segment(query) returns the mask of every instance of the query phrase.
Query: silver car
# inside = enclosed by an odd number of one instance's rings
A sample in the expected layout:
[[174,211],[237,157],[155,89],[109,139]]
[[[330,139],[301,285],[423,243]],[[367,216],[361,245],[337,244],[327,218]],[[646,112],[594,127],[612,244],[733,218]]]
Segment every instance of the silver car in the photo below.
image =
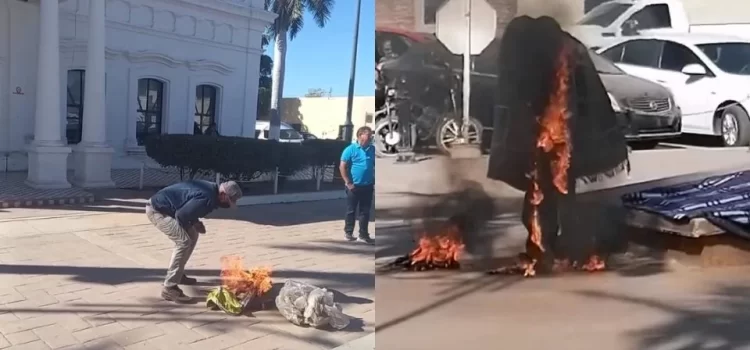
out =
[[680,108],[676,104],[670,91],[661,85],[627,74],[607,59],[589,50],[592,60],[607,91],[611,102],[621,124],[625,128],[627,140],[644,148],[648,148],[656,146],[658,142],[679,137],[681,133],[681,127],[682,117]]

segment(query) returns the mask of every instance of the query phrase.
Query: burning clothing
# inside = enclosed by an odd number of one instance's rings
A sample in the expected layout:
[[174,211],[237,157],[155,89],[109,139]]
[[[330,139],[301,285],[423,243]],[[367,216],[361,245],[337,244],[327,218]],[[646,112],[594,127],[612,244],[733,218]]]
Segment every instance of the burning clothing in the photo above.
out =
[[585,250],[590,257],[596,248],[574,247],[582,242],[571,240],[571,235],[581,230],[577,222],[575,195],[577,181],[593,182],[612,177],[628,169],[628,152],[624,136],[618,124],[606,91],[584,45],[562,30],[557,22],[549,17],[532,18],[524,16],[513,19],[508,26],[502,40],[499,58],[499,79],[495,126],[489,163],[488,178],[499,180],[527,193],[524,211],[524,223],[529,231],[527,253],[532,265],[538,260],[561,254],[568,255],[571,249]]

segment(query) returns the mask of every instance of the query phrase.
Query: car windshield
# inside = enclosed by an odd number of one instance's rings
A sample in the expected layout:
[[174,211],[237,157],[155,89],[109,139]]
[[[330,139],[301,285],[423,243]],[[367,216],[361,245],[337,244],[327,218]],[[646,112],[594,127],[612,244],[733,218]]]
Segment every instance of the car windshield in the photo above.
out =
[[750,75],[750,43],[714,43],[710,44],[701,44],[697,46],[720,69],[725,72],[731,74]]
[[297,140],[304,139],[304,138],[300,133],[293,129],[281,129],[280,132],[280,139],[287,140]]
[[608,2],[597,6],[581,18],[581,20],[576,24],[583,25],[593,25],[602,27],[606,27],[610,25],[623,13],[632,6],[631,4],[615,2]]
[[589,54],[598,73],[602,74],[619,75],[625,75],[626,73],[616,66],[616,65],[606,58],[601,56],[590,50],[589,49]]

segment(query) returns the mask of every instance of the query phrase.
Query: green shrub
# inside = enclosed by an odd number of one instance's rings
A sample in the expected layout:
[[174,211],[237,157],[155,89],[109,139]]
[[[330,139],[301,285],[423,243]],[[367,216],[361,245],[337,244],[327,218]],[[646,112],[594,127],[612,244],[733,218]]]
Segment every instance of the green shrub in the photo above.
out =
[[147,155],[164,167],[177,168],[182,174],[189,175],[192,179],[196,174],[217,172],[232,178],[252,179],[278,169],[281,175],[289,176],[305,168],[319,168],[338,164],[341,153],[347,145],[345,141],[333,140],[310,140],[297,144],[238,137],[178,134],[160,135],[147,138],[145,145]]

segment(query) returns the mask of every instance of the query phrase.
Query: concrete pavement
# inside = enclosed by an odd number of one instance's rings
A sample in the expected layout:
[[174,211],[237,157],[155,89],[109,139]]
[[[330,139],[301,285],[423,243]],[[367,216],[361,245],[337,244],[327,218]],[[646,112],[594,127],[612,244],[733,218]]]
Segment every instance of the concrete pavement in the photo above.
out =
[[[188,267],[188,273],[206,284],[183,288],[187,294],[201,297],[195,305],[176,305],[159,299],[160,284],[171,252],[171,242],[149,224],[139,204],[119,205],[115,208],[90,206],[43,209],[0,209],[0,349],[321,349],[331,349],[374,332],[374,278],[372,266],[373,246],[342,242],[341,215],[345,207],[341,200],[295,204],[256,206],[221,212],[204,221],[209,232],[202,236]],[[266,303],[266,309],[254,312],[252,316],[231,316],[206,309],[203,296],[218,283],[220,257],[228,254],[243,255],[247,266],[272,266],[274,283],[282,283],[287,279],[301,280],[334,290],[336,301],[342,304],[345,313],[354,317],[351,326],[341,332],[297,327],[282,318],[271,302]]]
[[[750,268],[697,269],[660,257],[636,259],[626,256],[630,265],[602,274],[575,274],[551,278],[522,279],[514,276],[486,276],[475,271],[378,274],[376,292],[378,302],[376,347],[386,349],[476,349],[509,348],[520,350],[551,349],[609,349],[613,350],[674,349],[750,349],[750,336],[745,330],[749,318]],[[413,219],[419,217],[419,211],[413,207],[441,201],[435,194],[447,192],[450,182],[438,158],[413,165],[394,165],[388,160],[377,163],[378,179],[377,197],[378,239],[376,258],[381,262],[413,250]],[[697,172],[710,172],[722,169],[750,168],[746,149],[691,149],[638,150],[631,156],[633,171],[630,178],[618,188],[588,195],[591,202],[615,201],[619,193],[659,183],[669,183],[661,179]],[[450,165],[462,168],[465,177],[478,182],[498,201],[498,216],[489,223],[487,249],[492,257],[507,257],[521,251],[526,234],[519,221],[520,193],[501,184],[484,179],[487,159]],[[402,181],[383,181],[395,176]]]

